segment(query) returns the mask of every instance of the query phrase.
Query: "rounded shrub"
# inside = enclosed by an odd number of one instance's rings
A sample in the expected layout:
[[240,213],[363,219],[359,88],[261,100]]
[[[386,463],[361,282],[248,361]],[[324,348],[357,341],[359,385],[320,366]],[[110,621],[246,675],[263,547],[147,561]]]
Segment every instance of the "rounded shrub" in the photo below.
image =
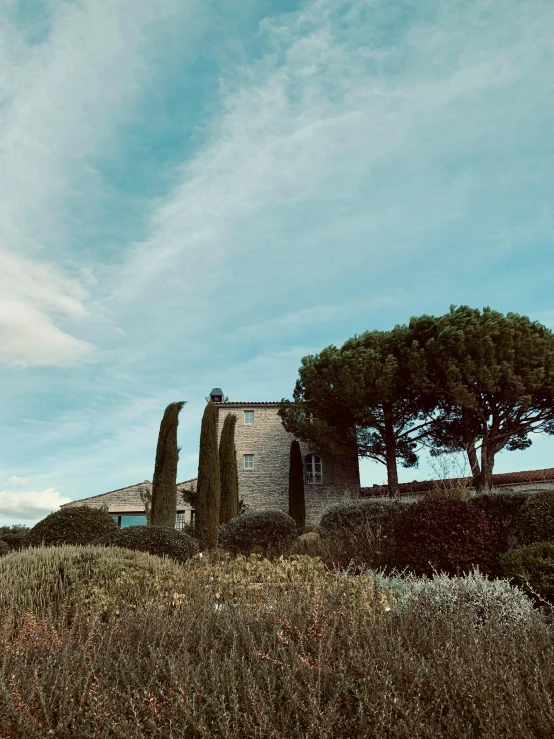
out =
[[238,553],[247,554],[260,550],[264,555],[275,554],[285,552],[297,535],[296,521],[282,511],[266,510],[246,512],[219,527],[219,544],[224,548]]
[[199,552],[199,545],[197,541],[181,531],[160,526],[130,526],[116,531],[101,539],[96,543],[108,546],[112,546],[144,552],[161,557],[167,557],[179,563],[185,562]]
[[486,515],[467,502],[453,499],[427,499],[414,503],[405,510],[397,522],[394,532],[394,536],[397,543],[394,554],[394,564],[399,568],[406,568],[418,575],[431,575],[434,571],[444,572],[454,575],[469,571],[476,565],[490,564],[491,556],[491,549],[490,545],[491,531]]
[[25,549],[0,558],[0,612],[4,613],[11,609],[14,614],[21,616],[27,610],[39,617],[58,616],[66,613],[71,620],[77,612],[100,615],[103,621],[118,616],[121,609],[172,603],[173,593],[182,591],[182,567],[173,562],[144,553],[115,548],[106,548],[92,545],[80,546],[61,545],[54,547],[44,547]]
[[95,542],[98,538],[119,530],[117,524],[110,514],[102,510],[86,506],[64,508],[50,514],[36,524],[27,534],[26,543],[30,546],[54,546],[63,544],[84,545]]
[[554,605],[554,542],[541,542],[511,550],[501,555],[500,561],[505,577],[512,579],[515,583],[524,589],[533,597],[532,590],[541,599],[546,600],[550,605]]
[[379,568],[387,565],[394,549],[394,530],[399,519],[411,504],[397,499],[379,498],[381,499],[363,499],[345,500],[334,504],[325,509],[320,519],[319,530],[330,547],[330,561],[335,566],[348,566],[349,562],[363,563],[365,567]]
[[520,510],[517,519],[515,532],[520,544],[524,545],[547,541],[554,541],[554,490],[547,490],[529,496]]
[[498,492],[493,492],[475,495],[469,502],[484,513],[487,517],[491,526],[495,551],[500,554],[506,551],[515,544],[515,528],[520,510],[530,497],[530,493],[512,491]]
[[533,604],[521,589],[511,586],[507,580],[489,580],[478,570],[461,577],[451,577],[444,574],[436,575],[432,578],[407,578],[402,587],[395,608],[399,610],[418,610],[420,619],[438,613],[449,616],[463,612],[471,621],[474,626],[479,628],[491,619],[497,620],[504,626],[511,628],[520,628],[531,621],[534,615]]
[[0,556],[3,556],[7,554],[11,551],[9,544],[5,541],[1,539],[0,540]]

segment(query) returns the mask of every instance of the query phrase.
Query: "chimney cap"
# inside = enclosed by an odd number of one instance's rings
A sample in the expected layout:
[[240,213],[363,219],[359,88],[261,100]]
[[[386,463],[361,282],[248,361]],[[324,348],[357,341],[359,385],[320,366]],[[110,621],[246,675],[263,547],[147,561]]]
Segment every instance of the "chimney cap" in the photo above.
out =
[[221,388],[213,388],[208,399],[206,400],[212,400],[212,402],[217,402],[219,403],[228,401],[228,397],[224,396],[223,392]]

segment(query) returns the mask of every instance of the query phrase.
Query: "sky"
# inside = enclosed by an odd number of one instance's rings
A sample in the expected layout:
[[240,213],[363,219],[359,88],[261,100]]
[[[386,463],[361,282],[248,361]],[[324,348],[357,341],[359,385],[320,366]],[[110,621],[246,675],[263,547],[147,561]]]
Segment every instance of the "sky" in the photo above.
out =
[[[34,524],[63,503],[152,479],[159,424],[167,404],[181,399],[178,481],[196,477],[201,418],[210,389],[220,386],[231,401],[275,401],[292,396],[302,358],[368,330],[391,328],[417,314],[445,314],[451,304],[521,313],[554,329],[554,137],[554,3],[547,0],[234,0],[2,0],[0,10],[0,525]],[[538,437],[530,450],[498,454],[495,472],[554,467],[554,437]],[[381,484],[387,475],[382,464],[360,461],[361,485]],[[424,456],[418,469],[400,469],[400,482],[435,476]]]

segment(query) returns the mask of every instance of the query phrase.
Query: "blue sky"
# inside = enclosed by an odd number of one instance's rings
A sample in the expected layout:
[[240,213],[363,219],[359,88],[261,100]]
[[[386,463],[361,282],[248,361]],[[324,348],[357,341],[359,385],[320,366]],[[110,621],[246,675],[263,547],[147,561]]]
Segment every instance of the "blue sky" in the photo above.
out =
[[[370,329],[385,329],[423,313],[443,314],[452,303],[523,313],[554,328],[554,165],[554,4],[549,0],[256,0],[155,0],[4,0],[0,10],[0,403],[0,524],[34,523],[65,502],[151,479],[160,420],[169,401],[186,400],[179,424],[179,481],[197,475],[200,424],[206,396],[217,385],[234,401],[270,401],[291,397],[302,357]],[[554,438],[539,438],[529,450],[498,455],[496,472],[554,466]],[[380,464],[360,462],[362,485],[384,481],[386,471]],[[401,482],[434,476],[424,458],[418,470],[400,470]]]

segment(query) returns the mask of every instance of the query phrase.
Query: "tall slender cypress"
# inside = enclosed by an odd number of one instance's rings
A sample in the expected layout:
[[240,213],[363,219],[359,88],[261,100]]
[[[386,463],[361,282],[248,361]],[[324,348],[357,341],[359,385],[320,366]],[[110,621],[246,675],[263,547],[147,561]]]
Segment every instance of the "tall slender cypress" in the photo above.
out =
[[218,410],[215,404],[209,400],[205,409],[202,420],[200,440],[196,511],[195,534],[201,545],[206,548],[212,548],[217,545],[219,530],[219,514],[221,490],[217,433]]
[[305,500],[302,456],[298,440],[292,440],[290,451],[288,496],[289,502],[289,514],[296,522],[298,528],[303,528],[305,525]]
[[219,520],[220,524],[226,523],[237,516],[239,512],[238,485],[238,475],[236,459],[236,450],[234,440],[237,417],[235,414],[228,414],[225,418],[220,439],[219,454],[221,489],[220,509]]
[[179,413],[186,402],[182,401],[168,404],[160,425],[152,487],[152,493],[150,515],[150,524],[171,528],[175,528],[177,497],[176,482],[179,453],[177,445],[177,430]]

